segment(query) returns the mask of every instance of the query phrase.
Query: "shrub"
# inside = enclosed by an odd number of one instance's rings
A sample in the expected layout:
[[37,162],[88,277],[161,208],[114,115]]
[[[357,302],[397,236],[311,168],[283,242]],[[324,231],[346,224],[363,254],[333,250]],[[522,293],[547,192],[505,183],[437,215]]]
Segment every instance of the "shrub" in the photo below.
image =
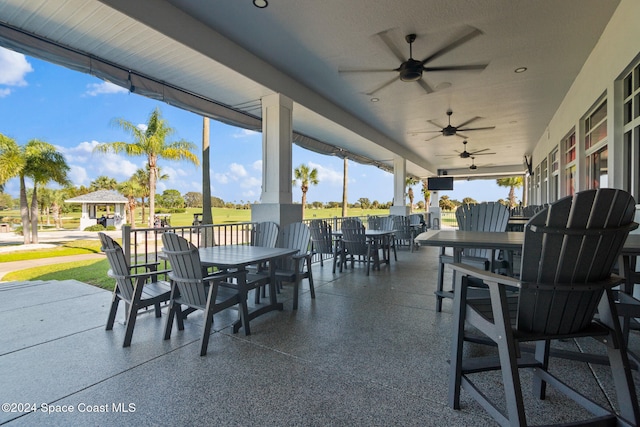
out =
[[[95,224],[85,228],[84,231],[104,231],[105,229],[106,228],[99,224]],[[112,228],[115,229],[115,227]]]

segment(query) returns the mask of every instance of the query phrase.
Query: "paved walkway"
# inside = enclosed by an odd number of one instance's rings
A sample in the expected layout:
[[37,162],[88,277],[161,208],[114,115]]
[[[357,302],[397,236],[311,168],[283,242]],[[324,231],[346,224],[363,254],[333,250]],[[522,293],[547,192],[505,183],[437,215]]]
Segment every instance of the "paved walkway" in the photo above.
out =
[[58,257],[44,258],[20,261],[8,262],[4,262],[0,263],[0,281],[3,281],[3,276],[10,272],[23,270],[25,269],[47,265],[95,259],[105,259],[105,255],[101,253],[94,254],[87,254],[73,255]]
[[[14,233],[0,233],[0,248],[2,252],[8,252],[22,250],[37,249],[51,243],[60,243],[65,241],[98,239],[97,232],[90,232],[70,230],[61,230],[59,231],[42,231],[38,233],[39,241],[40,245],[20,245],[23,241],[23,237]],[[22,261],[6,262],[0,263],[0,281],[3,281],[3,276],[10,272],[18,271],[34,267],[62,263],[79,261],[97,259],[104,259],[104,254],[82,254],[67,256],[35,259]],[[121,231],[109,231],[106,233],[116,238],[121,236]]]

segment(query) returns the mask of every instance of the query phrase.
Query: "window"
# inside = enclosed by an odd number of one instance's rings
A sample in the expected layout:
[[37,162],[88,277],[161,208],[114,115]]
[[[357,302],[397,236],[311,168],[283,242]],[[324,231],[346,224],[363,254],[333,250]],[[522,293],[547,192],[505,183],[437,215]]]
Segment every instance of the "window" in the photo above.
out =
[[551,167],[550,174],[549,197],[549,202],[551,202],[559,199],[560,195],[560,191],[559,170],[560,167],[559,162],[559,151],[557,146],[550,155],[550,163]]
[[608,168],[607,164],[608,158],[608,148],[605,146],[596,152],[588,156],[587,171],[587,185],[589,189],[605,188],[608,187]]
[[581,176],[585,178],[585,184],[580,187],[590,189],[604,188],[608,187],[608,164],[607,129],[607,101],[604,100],[585,116],[584,123],[584,128],[585,170]]
[[574,132],[563,141],[563,145],[565,152],[565,163],[568,164],[576,160],[576,147],[575,132]]
[[564,151],[565,164],[563,174],[563,178],[565,190],[564,196],[573,195],[575,191],[576,156],[576,134],[574,128],[567,137],[563,139],[561,145]]
[[547,161],[546,157],[541,163],[540,169],[541,181],[541,190],[539,204],[547,203],[549,202],[548,197],[548,185],[549,181],[548,178]]
[[605,100],[600,106],[587,117],[584,123],[584,135],[585,133],[584,146],[585,150],[588,150],[599,143],[607,137],[607,103]]
[[624,150],[626,162],[625,181],[624,185],[626,190],[634,196],[636,200],[640,200],[640,64],[636,64],[628,74],[623,79],[623,130]]

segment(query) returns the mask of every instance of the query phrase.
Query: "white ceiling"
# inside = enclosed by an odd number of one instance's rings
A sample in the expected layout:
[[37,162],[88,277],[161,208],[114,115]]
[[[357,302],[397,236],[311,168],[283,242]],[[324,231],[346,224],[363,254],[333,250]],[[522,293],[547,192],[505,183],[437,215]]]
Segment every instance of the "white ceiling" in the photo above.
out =
[[[254,7],[251,0],[3,0],[0,4],[0,22],[148,76],[259,117],[261,97],[278,91],[294,100],[294,131],[391,166],[394,155],[407,158],[407,172],[422,177],[433,175],[441,168],[455,175],[468,175],[471,160],[454,157],[463,147],[463,138],[441,136],[426,142],[438,133],[413,133],[438,129],[428,121],[447,125],[446,109],[452,109],[451,124],[457,125],[479,116],[469,127],[496,126],[493,130],[463,132],[468,138],[467,151],[485,150],[497,154],[476,156],[477,173],[494,174],[506,171],[523,171],[523,157],[530,154],[613,13],[620,0],[377,0],[325,0],[321,1],[271,0],[265,10]],[[488,64],[483,71],[448,71],[426,72],[422,78],[436,91],[427,94],[417,82],[396,81],[373,94],[380,102],[371,102],[370,92],[397,76],[397,72],[361,73],[339,73],[349,69],[394,69],[401,63],[377,34],[384,31],[401,56],[408,57],[407,34],[416,33],[412,57],[421,61],[475,28],[483,34],[429,62],[427,66]],[[515,68],[527,66],[527,71],[517,75]]]

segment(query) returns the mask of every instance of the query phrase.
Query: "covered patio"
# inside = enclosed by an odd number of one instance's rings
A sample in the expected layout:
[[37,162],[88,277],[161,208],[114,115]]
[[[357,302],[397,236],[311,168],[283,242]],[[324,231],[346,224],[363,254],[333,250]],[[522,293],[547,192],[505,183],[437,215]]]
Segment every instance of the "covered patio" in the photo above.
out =
[[[447,396],[451,327],[451,304],[447,300],[441,313],[434,311],[438,248],[424,247],[417,251],[400,250],[398,260],[367,277],[362,266],[332,275],[330,265],[313,264],[316,300],[309,298],[305,280],[298,311],[291,310],[292,287],[286,286],[278,297],[284,304],[284,311],[270,313],[252,321],[252,335],[232,334],[230,325],[237,317],[233,309],[217,314],[207,356],[199,357],[200,314],[190,316],[182,333],[174,332],[169,342],[162,339],[165,316],[156,320],[151,311],[138,318],[131,347],[122,349],[124,330],[121,313],[113,332],[104,331],[111,293],[73,280],[61,282],[6,283],[0,289],[0,319],[4,326],[0,335],[0,374],[4,380],[0,395],[3,403],[46,405],[50,411],[75,411],[51,413],[4,410],[0,414],[0,423],[12,426],[55,425],[235,425],[380,425],[432,426],[451,425],[495,425],[488,415],[464,393],[461,412],[447,407]],[[581,382],[584,392],[601,404],[614,401],[607,367],[559,360],[559,368]],[[546,401],[528,400],[531,423],[542,424],[573,418],[580,413],[573,403],[551,390]],[[498,394],[502,390],[498,374],[486,376],[486,385]],[[590,341],[566,342],[560,345],[589,352]],[[638,350],[640,346],[636,336],[632,336],[631,349]],[[636,386],[640,385],[640,375],[634,370]]]

